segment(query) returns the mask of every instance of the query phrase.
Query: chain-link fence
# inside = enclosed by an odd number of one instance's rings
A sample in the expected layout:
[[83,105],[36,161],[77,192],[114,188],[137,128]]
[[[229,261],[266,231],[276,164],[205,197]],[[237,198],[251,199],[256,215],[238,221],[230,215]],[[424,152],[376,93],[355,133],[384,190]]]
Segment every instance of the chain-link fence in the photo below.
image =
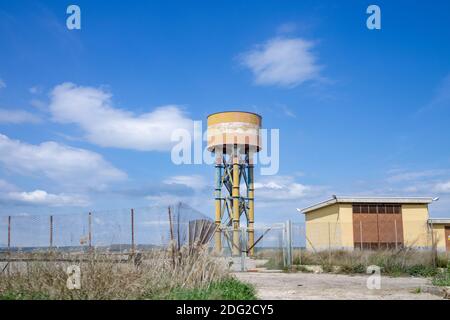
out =
[[[246,269],[262,267],[269,269],[280,269],[288,267],[294,264],[301,265],[305,256],[312,253],[321,254],[325,252],[381,250],[409,250],[434,251],[445,250],[445,246],[439,249],[439,235],[433,232],[427,222],[421,221],[363,221],[341,222],[320,222],[292,223],[291,221],[255,228],[254,233],[255,244],[248,243],[249,233],[247,228],[239,228],[237,238],[235,236],[235,231],[231,228],[222,228],[222,253],[226,256],[245,256],[247,263]],[[232,239],[239,239],[236,245]],[[253,262],[249,261],[249,257],[253,258]]]
[[[157,247],[166,247],[170,244],[179,248],[183,245],[199,242],[213,247],[215,243],[210,240],[217,229],[211,219],[185,204],[181,203],[168,207],[156,206],[122,210],[98,211],[67,215],[0,216],[0,251],[22,252],[46,249],[65,251],[85,252],[94,249],[98,251],[119,252],[123,253],[146,250]],[[367,250],[411,248],[426,250],[443,248],[439,234],[435,234],[426,221],[375,221],[357,220],[349,222],[317,222],[295,223],[288,221],[254,228],[254,243],[249,243],[249,231],[244,227],[236,231],[229,227],[221,229],[221,255],[228,257],[238,257],[247,261],[252,260],[247,269],[262,267],[273,269],[279,269],[296,264],[302,264],[302,257],[308,252],[315,252],[347,250]]]
[[129,252],[136,249],[142,250],[154,247],[167,246],[171,240],[180,246],[185,244],[189,241],[194,242],[196,237],[206,236],[201,229],[206,226],[210,229],[213,223],[211,219],[185,204],[181,203],[166,207],[159,206],[119,210],[99,211],[71,214],[28,215],[12,216],[0,216],[0,251],[33,251],[51,248],[66,251],[86,251],[90,249],[124,252]]

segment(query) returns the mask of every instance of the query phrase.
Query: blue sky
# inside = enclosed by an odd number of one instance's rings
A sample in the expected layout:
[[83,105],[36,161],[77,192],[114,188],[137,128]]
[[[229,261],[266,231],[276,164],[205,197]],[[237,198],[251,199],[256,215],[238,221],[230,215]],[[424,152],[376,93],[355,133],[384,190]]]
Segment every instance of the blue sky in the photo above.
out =
[[[381,9],[382,30],[366,29],[368,1],[239,1],[75,1],[81,8],[81,30],[67,30],[67,1],[10,1],[0,0],[0,214],[46,214],[135,207],[183,201],[212,217],[214,168],[208,165],[175,165],[171,162],[169,134],[171,129],[188,126],[191,120],[205,120],[209,113],[227,110],[246,110],[262,114],[264,128],[280,129],[280,170],[276,176],[257,176],[256,217],[258,224],[288,220],[303,220],[295,210],[333,195],[439,196],[440,200],[430,206],[433,217],[450,216],[450,27],[450,4],[446,1],[376,1]],[[167,129],[151,130],[156,124]]]

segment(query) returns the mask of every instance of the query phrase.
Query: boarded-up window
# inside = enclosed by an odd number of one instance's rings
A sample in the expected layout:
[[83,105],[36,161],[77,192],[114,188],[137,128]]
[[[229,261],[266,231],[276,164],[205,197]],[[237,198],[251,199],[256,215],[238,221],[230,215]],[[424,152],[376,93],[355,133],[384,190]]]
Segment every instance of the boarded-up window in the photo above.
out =
[[401,247],[403,244],[403,231],[401,209],[401,204],[388,204],[382,203],[380,204],[357,204],[353,205],[353,222],[354,244],[356,248],[372,249]]

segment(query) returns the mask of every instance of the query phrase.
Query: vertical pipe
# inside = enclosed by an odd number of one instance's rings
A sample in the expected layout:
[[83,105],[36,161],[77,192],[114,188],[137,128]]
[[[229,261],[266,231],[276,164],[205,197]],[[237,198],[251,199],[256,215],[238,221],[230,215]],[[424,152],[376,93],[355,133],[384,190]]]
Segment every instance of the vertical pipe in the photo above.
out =
[[135,248],[134,229],[134,210],[132,207],[131,212],[131,250],[132,254],[134,254]]
[[233,255],[239,255],[240,251],[240,236],[239,238],[240,229],[239,231],[240,225],[240,176],[239,159],[238,150],[237,146],[234,146],[234,151],[232,155],[233,167],[233,183],[232,188],[233,210]]
[[92,249],[92,214],[93,213],[89,212],[88,217],[88,237],[89,249]]
[[222,216],[221,207],[221,195],[222,179],[223,157],[221,151],[216,150],[216,154],[215,167],[216,171],[215,178],[215,223],[216,227],[215,234],[215,253],[220,254],[222,250],[221,235],[221,228],[220,228]]
[[11,216],[8,216],[8,251],[10,251],[11,245]]
[[251,247],[249,254],[250,256],[254,256],[254,199],[254,173],[253,154],[250,149],[248,156],[248,172],[247,176],[248,180],[248,202],[249,208],[248,215],[249,219],[248,224],[248,247]]
[[50,215],[50,242],[49,240],[50,244],[50,248],[54,247],[53,246],[53,215]]

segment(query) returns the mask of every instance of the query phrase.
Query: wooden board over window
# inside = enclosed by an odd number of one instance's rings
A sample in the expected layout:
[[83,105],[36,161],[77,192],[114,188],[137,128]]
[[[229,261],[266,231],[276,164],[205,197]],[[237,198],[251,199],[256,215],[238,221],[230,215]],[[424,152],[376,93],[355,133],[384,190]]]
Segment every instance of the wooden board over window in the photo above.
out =
[[383,248],[396,248],[403,245],[403,229],[401,205],[399,204],[362,204],[353,204],[353,222],[354,246],[358,248],[374,249]]

